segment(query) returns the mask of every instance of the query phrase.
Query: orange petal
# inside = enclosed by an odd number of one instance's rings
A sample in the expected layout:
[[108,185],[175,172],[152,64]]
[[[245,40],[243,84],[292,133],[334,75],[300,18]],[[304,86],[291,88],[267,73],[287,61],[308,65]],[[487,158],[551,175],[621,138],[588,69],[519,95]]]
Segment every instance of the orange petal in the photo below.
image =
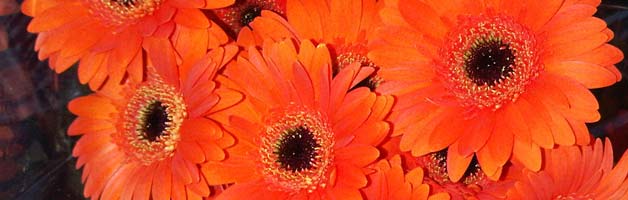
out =
[[365,166],[370,163],[376,160],[379,155],[379,151],[375,148],[371,146],[367,145],[350,145],[346,147],[338,149],[335,154],[336,156],[335,160],[338,162],[347,162],[351,163],[356,166]]
[[133,58],[130,62],[126,70],[128,73],[130,79],[135,82],[141,82],[145,79],[144,74],[145,70],[145,66],[143,60],[144,55],[143,51],[140,50]]
[[188,192],[191,191],[200,196],[205,197],[209,196],[210,192],[209,186],[207,184],[204,178],[201,176],[199,182],[193,183],[186,186],[186,189],[188,189]]
[[220,101],[209,110],[209,113],[213,113],[222,111],[231,107],[243,101],[244,99],[244,95],[240,92],[239,91],[226,88],[219,88],[216,93],[220,96]]
[[[580,61],[588,63],[592,63],[597,64],[601,66],[610,66],[619,62],[623,60],[624,56],[621,50],[613,45],[607,44],[603,44],[603,45],[585,54],[577,56],[574,60]],[[616,74],[618,81],[621,77],[621,74]]]
[[175,15],[174,20],[177,24],[179,24],[192,28],[200,28],[198,29],[208,28],[210,25],[208,18],[199,10],[197,9],[189,9],[181,8],[179,9],[178,9]]
[[336,165],[336,174],[337,178],[336,187],[347,186],[349,186],[355,188],[361,188],[365,186],[366,186],[367,182],[368,182],[366,177],[361,168],[359,167],[354,166],[354,165],[353,165],[340,164]]
[[121,195],[125,187],[128,187],[130,181],[134,176],[133,172],[134,172],[137,166],[132,164],[124,164],[112,175],[102,193],[101,200],[116,200],[121,198]]
[[84,195],[98,198],[103,190],[106,183],[110,180],[114,173],[120,166],[124,158],[123,154],[117,153],[113,153],[108,156],[99,157],[104,159],[93,162],[88,164],[93,165],[93,168],[90,173],[89,177],[85,183]]
[[171,196],[172,200],[187,200],[187,198],[185,188],[185,183],[182,183],[180,179],[174,177],[174,175],[173,174],[172,183],[172,190],[171,188],[172,193]]
[[110,100],[105,98],[94,95],[79,97],[71,101],[68,105],[68,109],[73,113],[79,116],[83,116],[88,118],[99,119],[110,119],[112,114],[116,112],[115,106],[111,104]]
[[87,133],[96,132],[100,131],[105,130],[115,129],[114,125],[110,122],[103,120],[89,118],[81,117],[77,117],[69,126],[67,131],[69,136],[74,136]]
[[209,33],[208,46],[210,48],[214,48],[222,45],[227,43],[229,41],[229,37],[227,35],[222,29],[221,27],[214,23],[213,22],[209,29]]
[[143,178],[148,171],[149,170],[144,170],[140,167],[136,167],[132,172],[134,175],[128,180],[128,184],[123,188],[120,199],[132,199],[133,197],[133,193],[135,190],[141,178]]
[[[214,2],[215,1],[199,0],[172,0],[167,2],[174,7],[181,8],[200,8],[207,4],[208,3]],[[220,2],[225,0],[220,0],[222,1],[217,1]],[[230,0],[232,1],[234,0]]]
[[421,31],[428,35],[428,37],[437,38],[443,38],[448,31],[448,27],[444,24],[439,15],[430,7],[422,2],[411,1],[407,0],[399,0],[399,11],[404,18],[407,23],[411,25],[415,29]]
[[526,143],[519,140],[515,140],[513,147],[513,158],[524,165],[528,169],[536,172],[540,170],[542,162],[541,153],[540,149],[537,144],[531,143]]
[[446,159],[447,167],[447,172],[449,176],[449,179],[454,182],[458,182],[462,177],[466,171],[473,157],[473,154],[468,155],[464,156],[465,155],[460,155],[458,149],[458,143],[454,143],[454,144],[450,146],[447,152],[447,161]]
[[559,10],[563,4],[563,0],[534,0],[528,1],[525,5],[524,12],[521,17],[521,20],[523,24],[527,25],[527,27],[535,31],[539,29],[549,21]]
[[76,56],[78,54],[83,54],[87,51],[103,38],[108,32],[103,28],[100,25],[98,21],[89,21],[86,23],[78,26],[67,33],[69,35],[68,41],[65,42],[65,47],[61,49],[61,56],[64,57]]
[[[317,1],[297,0],[292,1],[286,1],[286,8],[288,12],[286,12],[286,17],[292,26],[298,31],[299,35],[305,38],[309,38],[319,40],[323,38],[323,30],[324,25],[321,19],[325,19],[327,12],[323,12],[329,9],[325,1]],[[302,17],[304,16],[310,16],[308,17]]]
[[545,80],[551,81],[553,85],[558,86],[563,93],[568,99],[572,110],[582,111],[587,115],[586,122],[593,122],[599,120],[599,113],[597,112],[599,105],[596,99],[590,91],[585,87],[579,83],[571,79],[561,76],[552,75],[550,72],[545,74],[549,77]]
[[100,53],[91,53],[86,56],[82,58],[81,62],[79,64],[78,71],[78,75],[79,81],[81,84],[85,84],[92,79],[96,73],[98,69],[102,64],[103,63],[105,58],[106,58],[104,54]]
[[265,40],[276,41],[280,41],[286,38],[298,38],[291,27],[282,17],[275,13],[270,11],[263,10],[261,14],[262,17],[258,17],[252,22],[249,25],[256,35],[255,37],[263,38]]
[[443,119],[435,128],[433,133],[429,136],[430,151],[434,152],[446,148],[460,138],[462,134],[464,134],[469,122],[462,117],[460,117],[460,112],[452,112],[443,114]]
[[133,199],[149,199],[151,194],[151,188],[153,181],[154,176],[156,173],[157,164],[152,164],[154,165],[144,167],[143,170],[147,170],[146,174],[141,177],[133,193]]
[[[97,70],[94,76],[88,83],[91,90],[95,91],[101,88],[103,84],[106,80],[108,75],[107,72],[107,68],[105,64],[107,62],[104,62],[100,63],[96,63],[101,66],[96,66]],[[105,59],[110,59],[110,55],[108,52]]]
[[178,180],[184,184],[188,184],[193,182],[193,174],[189,171],[187,166],[187,162],[183,157],[181,154],[175,154],[173,158],[172,159],[173,179],[177,179]]
[[[529,134],[532,140],[538,145],[545,148],[552,148],[554,144],[551,130],[546,120],[551,120],[551,118],[541,103],[531,98],[529,100],[521,96],[517,101],[517,105],[523,116],[537,116],[535,117],[528,117],[527,124],[529,128]],[[523,139],[527,139],[521,133],[516,135]]]
[[186,160],[196,163],[201,163],[205,161],[205,155],[201,148],[200,147],[196,142],[192,142],[180,141],[180,142],[178,146],[177,152],[181,153]]
[[152,194],[152,199],[157,200],[166,200],[170,199],[172,186],[172,171],[170,167],[170,160],[160,163],[156,171],[151,190]]
[[212,141],[222,137],[223,133],[219,126],[216,123],[209,119],[203,118],[195,118],[191,119],[185,120],[181,128],[182,140],[190,142],[197,141]]
[[178,78],[178,73],[176,60],[175,51],[168,39],[157,38],[153,37],[144,38],[143,46],[157,71],[167,83],[174,84],[178,83],[177,76]]
[[568,118],[566,118],[574,133],[576,140],[576,144],[581,145],[586,145],[590,143],[590,140],[592,136],[590,135],[588,129],[585,124],[585,122]]
[[[182,62],[180,67],[181,79],[184,80],[188,79],[187,77],[189,69],[192,65],[197,65],[197,63],[202,62],[202,65],[197,68],[205,69],[213,57],[205,55],[208,48],[209,33],[207,29],[202,29],[190,28],[183,26],[177,26],[173,35],[172,39],[174,47],[181,58]],[[222,48],[220,48],[216,51],[222,51]]]
[[366,24],[362,24],[357,21],[363,18],[367,18],[363,12],[366,11],[364,6],[365,2],[361,0],[347,0],[343,1],[330,1],[330,18],[335,20],[324,20],[323,24],[324,23],[329,23],[329,29],[328,33],[332,33],[328,36],[326,34],[326,38],[344,38],[350,41],[356,41],[361,29],[361,26],[366,26]]
[[[235,3],[235,0],[205,0],[206,5],[205,6],[204,8],[207,9],[214,9],[226,7]],[[186,4],[187,2],[187,0],[186,0]]]
[[577,61],[567,61],[554,64],[548,64],[546,70],[549,72],[568,77],[581,83],[586,87],[592,89],[604,87],[611,85],[618,81],[618,80],[614,72],[607,69],[602,66],[593,63],[589,63]]
[[221,148],[216,144],[212,142],[206,142],[206,144],[200,146],[204,153],[206,159],[208,160],[215,161],[219,161],[225,159],[225,155],[226,156],[222,148]]
[[361,195],[358,189],[346,186],[337,186],[325,191],[328,192],[329,197],[326,197],[326,199],[360,199]]
[[59,4],[61,2],[55,1],[51,1],[31,0],[24,0],[22,4],[21,10],[25,15],[32,16],[32,17],[41,15],[41,13]]
[[598,33],[600,34],[595,34],[587,36],[584,38],[577,40],[572,40],[571,42],[562,44],[555,45],[547,48],[546,55],[545,55],[547,60],[563,60],[566,58],[570,58],[587,53],[602,45],[607,42],[608,36],[602,33]]
[[240,199],[248,199],[253,196],[263,197],[271,199],[288,199],[289,196],[288,193],[277,190],[272,190],[268,188],[266,183],[262,180],[256,180],[252,181],[233,185],[216,197],[217,200]]
[[49,8],[40,13],[29,23],[28,28],[28,32],[42,32],[50,30],[71,22],[77,19],[80,19],[88,16],[87,10],[82,3],[78,2],[73,3],[64,3],[58,4],[51,8]]
[[598,18],[589,16],[583,18],[577,19],[571,23],[567,26],[559,28],[555,27],[549,31],[546,37],[547,39],[544,44],[548,46],[563,44],[589,36],[594,34],[598,34],[606,28],[606,23],[602,20]]

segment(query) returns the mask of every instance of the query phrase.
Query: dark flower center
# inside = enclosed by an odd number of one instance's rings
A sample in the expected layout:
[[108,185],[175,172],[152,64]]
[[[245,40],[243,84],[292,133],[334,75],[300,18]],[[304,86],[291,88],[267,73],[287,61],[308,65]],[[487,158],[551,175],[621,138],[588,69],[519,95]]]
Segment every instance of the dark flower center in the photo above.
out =
[[145,138],[152,142],[156,140],[160,136],[162,135],[170,122],[167,111],[165,106],[163,106],[161,102],[157,101],[148,106],[145,115],[145,119],[143,128],[142,132],[145,134]]
[[382,81],[382,78],[374,74],[364,79],[357,84],[352,88],[349,90],[354,90],[354,89],[362,87],[366,87],[370,89],[373,93]]
[[136,1],[138,0],[110,0],[113,2],[117,3],[118,5],[122,5],[126,7],[130,7],[135,6],[137,2]]
[[[450,182],[447,170],[447,160],[448,148],[440,151],[433,153],[429,156],[430,161],[427,163],[427,167],[428,175],[433,179],[441,183]],[[470,163],[465,172],[460,180],[465,184],[476,184],[482,181],[484,175],[482,171],[476,156],[474,155]]]
[[84,0],[87,4],[89,8],[89,13],[100,20],[104,26],[118,27],[136,23],[142,18],[146,16],[152,15],[155,11],[159,10],[164,0]]
[[278,142],[277,147],[274,153],[277,155],[277,161],[283,169],[295,172],[301,171],[313,168],[313,165],[318,154],[317,155],[316,149],[320,147],[315,138],[315,137],[307,127],[300,126],[293,129],[287,130]]
[[186,105],[181,93],[174,87],[164,83],[160,77],[156,76],[149,76],[145,82],[132,89],[128,101],[124,103],[125,107],[119,122],[122,129],[112,135],[112,140],[122,149],[132,162],[136,161],[144,165],[150,165],[157,161],[172,157],[176,151],[178,143],[181,138],[179,131],[184,120],[187,118]]
[[252,22],[256,17],[261,16],[261,14],[262,8],[258,6],[254,5],[243,10],[242,14],[241,15],[240,22],[242,26],[248,26],[248,24]]
[[465,55],[465,70],[469,78],[477,85],[487,85],[492,86],[498,83],[503,79],[509,77],[513,70],[513,66],[515,62],[515,57],[513,51],[508,44],[503,43],[501,40],[495,39],[479,39],[470,49]]

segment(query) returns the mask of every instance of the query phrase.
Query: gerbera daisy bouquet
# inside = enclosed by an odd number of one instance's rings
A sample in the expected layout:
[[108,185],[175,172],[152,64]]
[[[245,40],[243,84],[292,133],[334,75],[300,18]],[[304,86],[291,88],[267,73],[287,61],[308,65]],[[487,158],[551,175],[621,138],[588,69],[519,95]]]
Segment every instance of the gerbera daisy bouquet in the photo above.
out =
[[610,143],[623,143],[595,133],[593,124],[603,118],[598,100],[591,90],[610,86],[622,80],[622,73],[616,65],[624,59],[623,51],[610,43],[616,36],[604,20],[594,16],[601,2],[593,0],[438,0],[25,0],[21,6],[23,13],[32,18],[26,30],[37,35],[34,46],[39,58],[57,73],[76,73],[81,84],[88,85],[91,93],[72,99],[66,107],[75,117],[67,129],[67,136],[76,139],[72,154],[82,175],[83,197],[93,199],[613,199],[628,199],[628,156]]

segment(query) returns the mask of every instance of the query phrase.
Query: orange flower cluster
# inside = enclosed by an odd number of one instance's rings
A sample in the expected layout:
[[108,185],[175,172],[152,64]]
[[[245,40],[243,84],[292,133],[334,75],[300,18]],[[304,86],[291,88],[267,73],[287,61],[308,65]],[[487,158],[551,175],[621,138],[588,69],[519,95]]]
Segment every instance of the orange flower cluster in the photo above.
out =
[[610,140],[591,139],[585,123],[599,121],[598,104],[589,89],[609,86],[621,79],[621,74],[614,65],[623,59],[622,51],[606,43],[614,37],[605,22],[593,16],[600,0],[537,0],[521,1],[499,0],[237,0],[24,0],[22,11],[33,18],[27,30],[38,34],[36,46],[40,59],[48,59],[51,68],[60,73],[77,64],[80,83],[88,84],[95,93],[74,99],[67,107],[77,117],[68,129],[69,136],[81,136],[72,152],[83,171],[84,195],[92,199],[481,199],[628,199],[628,154],[614,165]]

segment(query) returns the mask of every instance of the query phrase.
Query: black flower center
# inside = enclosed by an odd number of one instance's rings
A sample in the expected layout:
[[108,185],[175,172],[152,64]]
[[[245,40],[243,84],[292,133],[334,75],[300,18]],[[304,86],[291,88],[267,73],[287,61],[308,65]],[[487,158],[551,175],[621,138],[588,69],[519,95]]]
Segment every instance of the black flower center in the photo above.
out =
[[468,184],[473,183],[479,177],[477,176],[481,176],[483,173],[480,166],[476,156],[474,155],[472,159],[463,176],[463,183]]
[[240,22],[242,26],[248,26],[248,24],[252,22],[256,17],[261,16],[261,14],[262,8],[258,6],[254,5],[243,10],[242,14],[241,15]]
[[287,130],[285,134],[281,138],[274,153],[277,155],[277,161],[283,169],[288,170],[293,172],[297,172],[313,168],[313,165],[317,156],[317,148],[320,147],[314,136],[308,128],[303,126],[300,126],[293,129]]
[[375,75],[373,75],[364,79],[357,84],[352,88],[349,90],[354,90],[354,89],[362,87],[366,87],[370,89],[371,91],[375,91],[381,82],[381,78]]
[[515,61],[514,53],[510,46],[497,39],[479,39],[470,49],[465,55],[465,70],[469,78],[477,85],[487,85],[492,86],[498,83],[503,79],[509,77],[513,69]]
[[152,142],[156,140],[160,136],[161,136],[164,131],[168,126],[168,124],[170,121],[165,105],[164,107],[161,102],[157,101],[148,106],[145,114],[143,130],[142,132],[145,134],[145,138]]
[[117,3],[118,5],[122,5],[126,7],[128,7],[135,6],[137,2],[136,1],[138,0],[110,0],[113,2]]
[[[448,148],[440,151],[433,153],[430,158],[432,163],[428,163],[428,175],[432,178],[441,182],[450,182],[447,170],[447,160]],[[471,161],[462,177],[460,181],[465,184],[471,184],[478,183],[482,179],[484,175],[479,164],[476,156],[474,155]]]

